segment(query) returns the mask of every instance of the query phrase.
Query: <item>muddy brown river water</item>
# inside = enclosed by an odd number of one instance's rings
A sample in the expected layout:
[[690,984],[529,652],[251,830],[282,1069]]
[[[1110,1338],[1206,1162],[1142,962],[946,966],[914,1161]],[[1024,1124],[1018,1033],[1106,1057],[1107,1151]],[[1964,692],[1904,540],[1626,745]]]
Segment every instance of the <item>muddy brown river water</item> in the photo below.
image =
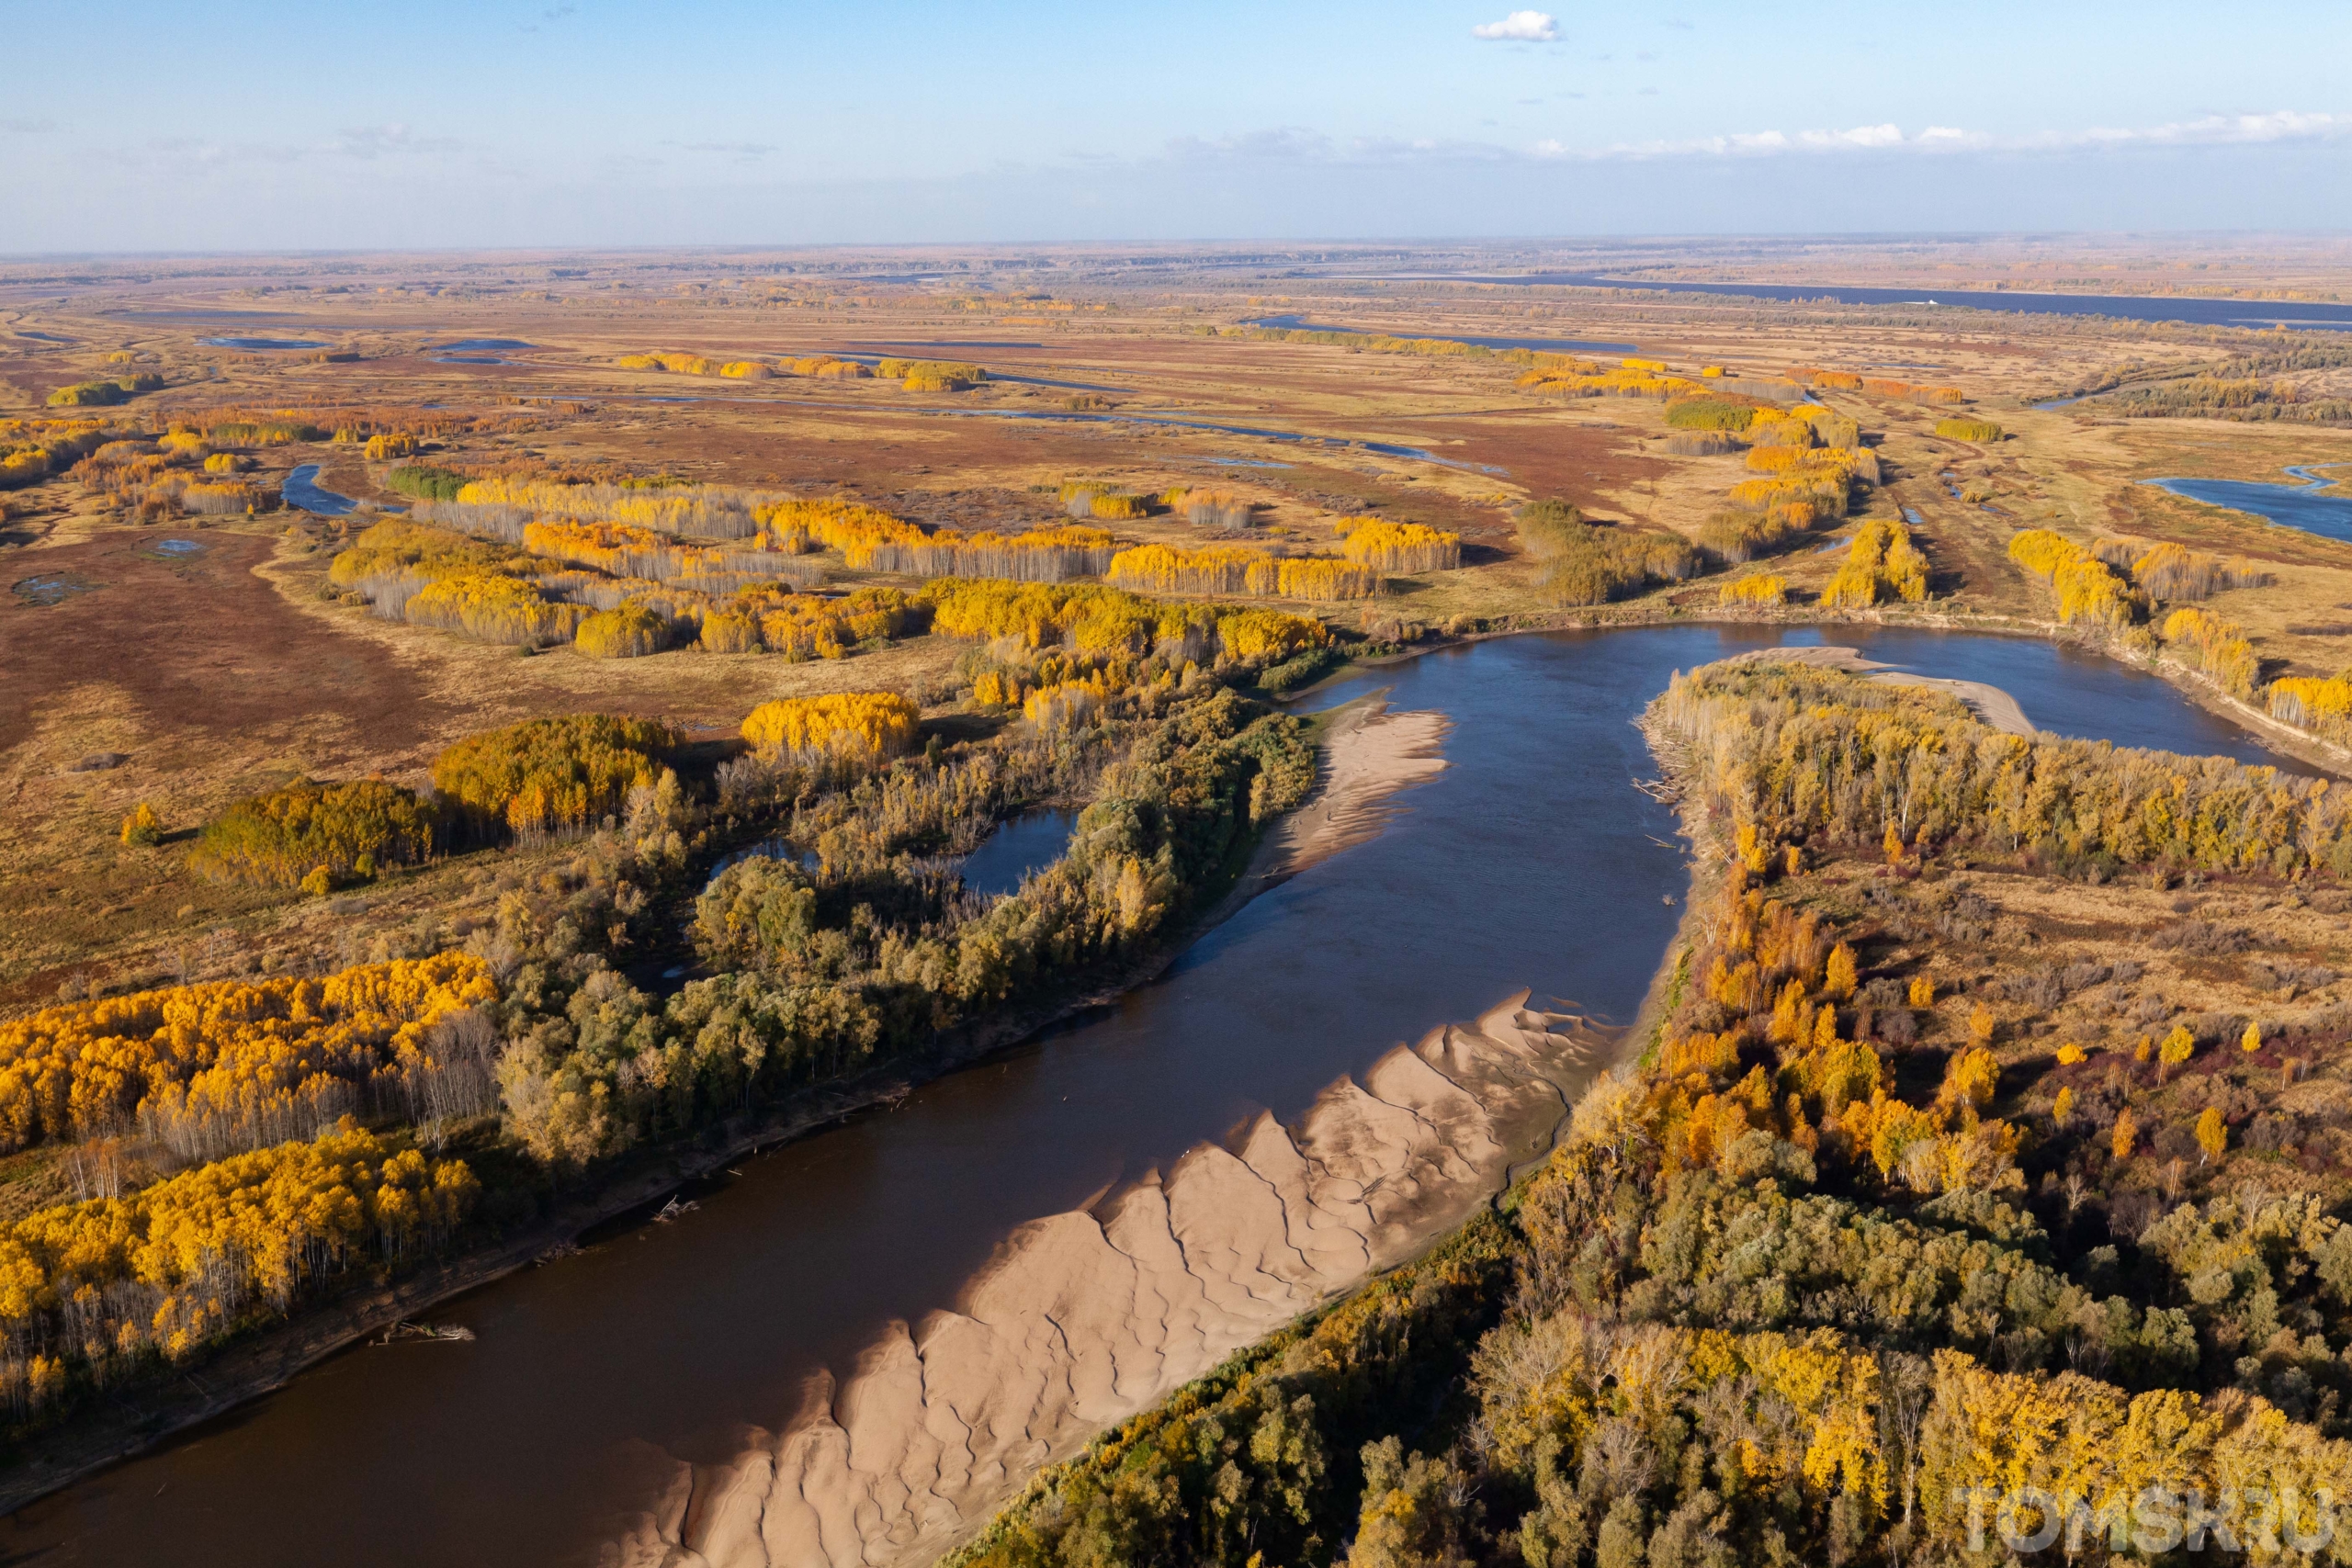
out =
[[[1498,639],[1370,673],[1317,696],[1325,705],[1387,686],[1393,709],[1446,715],[1445,770],[1401,795],[1385,831],[1267,892],[1197,941],[1160,980],[908,1099],[751,1161],[679,1223],[617,1227],[577,1256],[505,1279],[434,1314],[477,1337],[351,1350],[237,1413],[21,1510],[0,1527],[0,1563],[235,1567],[594,1564],[661,1500],[686,1465],[724,1467],[793,1416],[814,1375],[843,1372],[889,1328],[949,1306],[1024,1223],[1087,1208],[1204,1143],[1230,1139],[1262,1111],[1294,1125],[1342,1074],[1363,1080],[1395,1044],[1487,1014],[1514,994],[1630,1021],[1676,926],[1687,876],[1671,812],[1633,786],[1657,771],[1632,721],[1674,671],[1784,638],[1762,628],[1659,627]],[[1922,633],[1796,631],[1786,641],[1849,643],[1884,664],[2007,688],[2037,727],[2127,743],[2278,761],[2152,677],[2035,641]]]

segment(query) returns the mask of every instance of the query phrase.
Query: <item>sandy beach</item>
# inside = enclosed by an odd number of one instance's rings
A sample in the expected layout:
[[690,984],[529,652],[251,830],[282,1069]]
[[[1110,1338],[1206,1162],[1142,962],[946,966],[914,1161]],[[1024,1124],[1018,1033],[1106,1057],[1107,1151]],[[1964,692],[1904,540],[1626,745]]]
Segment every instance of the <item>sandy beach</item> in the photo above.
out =
[[[1477,1019],[1388,1051],[1362,1077],[1339,1079],[1291,1126],[1262,1113],[1226,1144],[1206,1143],[1083,1210],[1037,1219],[1014,1233],[948,1311],[888,1327],[850,1369],[814,1380],[801,1403],[723,1466],[678,1466],[669,1487],[604,1559],[613,1568],[919,1564],[932,1561],[976,1530],[1034,1473],[1301,1314],[1411,1255],[1507,1186],[1514,1168],[1543,1155],[1585,1079],[1615,1037],[1577,1015],[1530,1010],[1524,992]],[[1395,795],[1440,773],[1448,719],[1434,712],[1391,712],[1376,695],[1335,716],[1324,737],[1314,797],[1269,833],[1233,898],[1239,901],[1377,834],[1400,808]]]
[[1932,689],[1957,697],[1990,727],[2007,735],[2029,736],[2037,733],[2016,699],[2007,691],[1991,683],[1913,674],[1869,659],[1854,648],[1839,646],[1758,649],[1735,656],[1724,662],[1780,661],[1802,663],[1849,671],[1881,682]]
[[602,1559],[611,1568],[896,1568],[932,1562],[976,1531],[1029,1477],[1293,1318],[1413,1254],[1506,1187],[1514,1167],[1544,1154],[1585,1081],[1607,1060],[1616,1036],[1575,1015],[1532,1010],[1522,992],[1477,1019],[1390,1050],[1362,1077],[1337,1080],[1289,1127],[1262,1113],[1227,1145],[1206,1143],[1087,1209],[1041,1218],[1019,1229],[965,1289],[954,1310],[888,1326],[846,1372],[817,1378],[773,1431],[753,1432],[732,1463],[679,1466],[666,1493]]

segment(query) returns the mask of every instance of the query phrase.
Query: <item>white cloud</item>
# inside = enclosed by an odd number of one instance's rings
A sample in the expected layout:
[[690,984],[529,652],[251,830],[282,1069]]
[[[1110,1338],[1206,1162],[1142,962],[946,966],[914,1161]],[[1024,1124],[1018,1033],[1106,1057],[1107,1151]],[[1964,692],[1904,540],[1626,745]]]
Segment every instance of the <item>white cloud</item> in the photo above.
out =
[[1553,41],[1559,38],[1555,19],[1551,14],[1530,9],[1514,11],[1500,21],[1475,26],[1472,30],[1475,38],[1486,40],[1530,41]]
[[2106,128],[2002,135],[1946,126],[1932,126],[1909,136],[1893,123],[1787,132],[1776,130],[1578,148],[1551,139],[1530,149],[1539,158],[1605,161],[1664,158],[1763,156],[1799,153],[1829,154],[1861,152],[2024,152],[2086,151],[2138,146],[2182,146],[2269,144],[2352,138],[2352,115],[2278,111],[2272,113],[2217,116],[2143,128]]
[[1340,141],[1317,131],[1293,126],[1219,138],[1179,137],[1166,142],[1165,155],[1173,162],[1196,163],[1218,161],[1334,164],[1363,164],[1442,162],[1508,162],[1522,156],[1511,149],[1483,141],[1357,137]]
[[391,123],[378,127],[344,128],[332,141],[319,147],[320,152],[370,161],[389,154],[451,152],[460,145],[453,139],[415,135],[406,124]]

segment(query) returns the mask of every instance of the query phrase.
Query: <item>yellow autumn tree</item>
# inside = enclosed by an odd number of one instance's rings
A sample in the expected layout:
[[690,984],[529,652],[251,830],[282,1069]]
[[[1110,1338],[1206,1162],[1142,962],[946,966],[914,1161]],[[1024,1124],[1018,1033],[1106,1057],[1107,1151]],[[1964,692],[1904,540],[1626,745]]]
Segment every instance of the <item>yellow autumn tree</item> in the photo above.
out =
[[834,750],[881,757],[896,755],[910,746],[920,728],[920,711],[910,700],[899,693],[845,693],[767,702],[753,710],[741,726],[742,736],[757,751],[769,752]]

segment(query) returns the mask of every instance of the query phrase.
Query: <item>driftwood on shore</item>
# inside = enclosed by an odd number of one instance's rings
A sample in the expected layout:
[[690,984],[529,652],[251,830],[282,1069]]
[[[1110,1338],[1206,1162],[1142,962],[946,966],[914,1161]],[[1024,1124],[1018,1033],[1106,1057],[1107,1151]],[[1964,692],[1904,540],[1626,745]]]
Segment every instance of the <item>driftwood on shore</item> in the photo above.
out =
[[472,1342],[476,1337],[474,1331],[462,1325],[435,1325],[409,1320],[400,1320],[386,1328],[373,1343],[379,1346],[418,1340],[454,1342]]

